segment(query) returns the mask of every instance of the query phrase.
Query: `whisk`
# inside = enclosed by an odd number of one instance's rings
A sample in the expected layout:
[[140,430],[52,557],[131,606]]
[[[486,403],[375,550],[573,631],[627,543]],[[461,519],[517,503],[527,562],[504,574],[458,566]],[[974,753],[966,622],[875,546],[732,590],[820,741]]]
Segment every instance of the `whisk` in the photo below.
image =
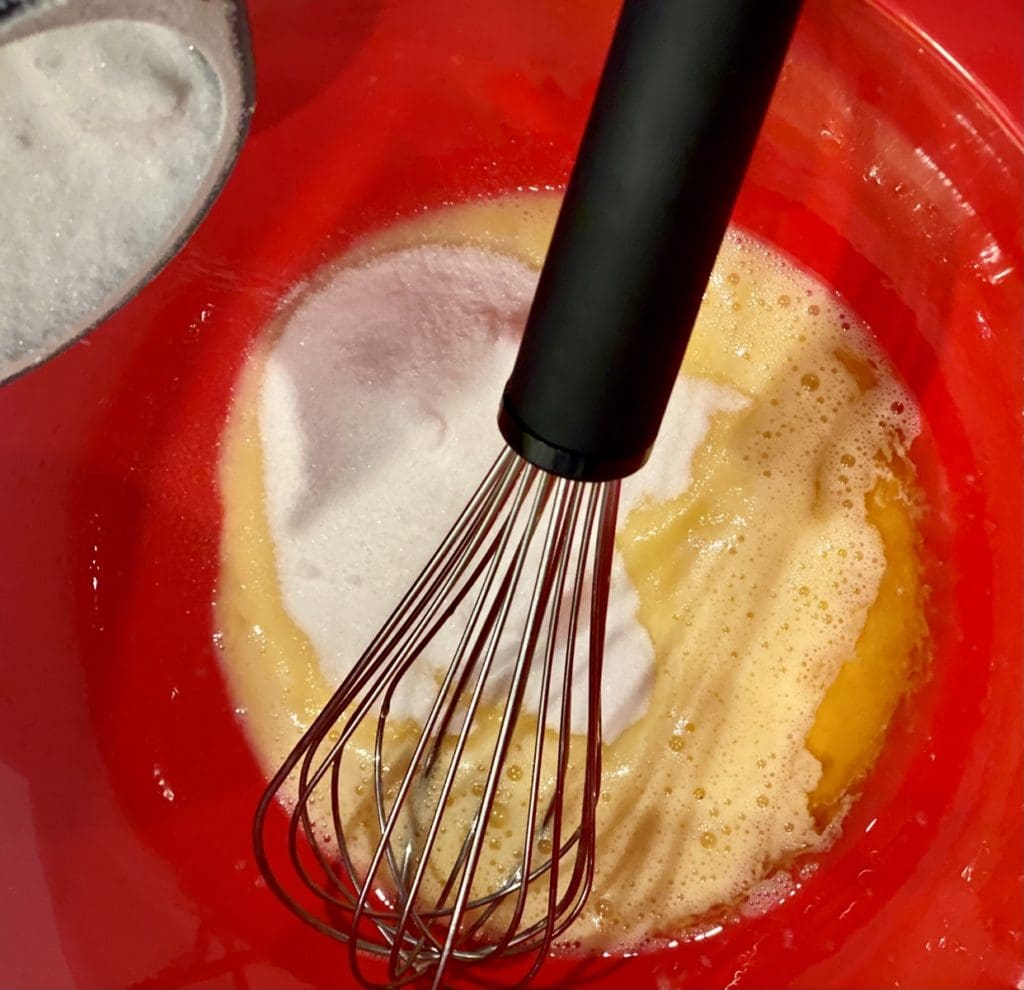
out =
[[[254,827],[256,858],[269,886],[301,919],[348,946],[350,968],[364,985],[394,987],[418,981],[436,988],[474,979],[526,983],[579,915],[592,888],[601,779],[601,679],[619,480],[642,466],[654,442],[722,236],[797,17],[800,0],[627,0],[623,7],[512,373],[501,401],[498,423],[507,445],[424,570],[275,775],[259,804]],[[393,702],[429,646],[451,650],[422,722],[392,714]]]

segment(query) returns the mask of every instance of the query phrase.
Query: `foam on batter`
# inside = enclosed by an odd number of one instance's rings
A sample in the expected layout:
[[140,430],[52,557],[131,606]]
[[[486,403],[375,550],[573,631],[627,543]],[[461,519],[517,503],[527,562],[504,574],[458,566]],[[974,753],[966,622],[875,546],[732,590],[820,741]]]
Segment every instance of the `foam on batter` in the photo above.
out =
[[[679,933],[708,912],[744,899],[766,907],[793,889],[780,872],[796,855],[825,849],[841,821],[849,790],[873,759],[924,636],[911,471],[904,452],[919,428],[914,405],[866,333],[828,290],[752,239],[732,233],[723,247],[684,364],[684,377],[656,449],[668,467],[638,473],[618,530],[619,593],[635,596],[622,614],[638,620],[652,651],[653,689],[605,749],[594,893],[570,934],[573,944],[608,948]],[[324,651],[336,598],[324,597],[315,608],[297,599],[300,560],[336,567],[309,542],[329,499],[388,465],[396,490],[409,483],[409,451],[388,448],[407,427],[432,428],[442,444],[455,410],[473,389],[464,381],[494,364],[494,396],[474,416],[489,425],[512,353],[499,357],[506,325],[524,317],[536,269],[549,237],[558,201],[541,197],[454,208],[401,225],[356,250],[295,300],[244,374],[225,437],[221,476],[224,505],[221,594],[217,607],[229,686],[247,712],[246,727],[268,770],[276,767],[335,686],[323,673],[335,660]],[[361,327],[327,304],[327,295],[370,271],[391,273],[391,298],[427,339],[381,342],[370,364],[343,350],[360,339]],[[312,426],[334,408],[309,395],[310,418],[285,426],[267,421],[271,410],[301,410],[307,374],[355,420],[365,411],[382,368],[391,368],[399,425],[365,450],[344,424]],[[500,822],[481,865],[483,883],[508,876],[523,813],[523,766],[516,743],[495,806]],[[348,445],[352,468],[334,464],[312,445],[284,441],[315,433]],[[347,808],[353,830],[372,836],[372,807],[356,794]],[[461,490],[436,494],[461,506],[491,456],[488,449]],[[441,400],[429,384],[455,377],[436,424],[423,411]],[[483,265],[502,291],[482,299],[471,291]],[[857,665],[886,675],[862,678],[857,690],[834,693]],[[490,345],[452,325],[451,314],[471,314]],[[445,269],[455,304],[426,291]],[[385,562],[384,554],[362,562],[364,581]],[[273,388],[294,391],[286,403],[267,403]],[[353,761],[373,749],[370,737],[356,740]],[[286,370],[273,370],[288,346],[296,350]],[[390,502],[379,510],[388,528],[398,507]],[[369,508],[347,518],[372,526]],[[340,512],[325,533],[348,528]],[[579,781],[571,780],[567,802],[577,802]],[[429,259],[431,279],[415,278]],[[437,244],[426,254],[406,248]],[[405,291],[415,281],[417,303]]]

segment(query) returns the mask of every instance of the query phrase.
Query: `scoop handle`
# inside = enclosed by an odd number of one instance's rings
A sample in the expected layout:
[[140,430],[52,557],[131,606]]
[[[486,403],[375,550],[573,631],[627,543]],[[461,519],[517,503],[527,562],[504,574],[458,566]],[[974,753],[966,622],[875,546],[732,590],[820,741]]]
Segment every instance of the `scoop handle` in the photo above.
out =
[[722,239],[800,9],[800,0],[625,0],[542,272],[516,361],[502,399],[498,423],[508,444],[525,458],[553,474],[594,481],[623,477],[642,466],[654,442]]

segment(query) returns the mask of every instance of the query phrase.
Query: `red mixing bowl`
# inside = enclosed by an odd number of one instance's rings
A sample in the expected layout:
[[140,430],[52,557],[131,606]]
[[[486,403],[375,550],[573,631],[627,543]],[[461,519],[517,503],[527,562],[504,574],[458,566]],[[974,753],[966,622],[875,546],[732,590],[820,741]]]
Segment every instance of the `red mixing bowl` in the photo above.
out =
[[[424,207],[566,181],[618,4],[543,0],[332,2],[328,0],[252,0],[259,103],[249,142],[219,201],[189,246],[138,298],[87,340],[0,393],[0,808],[0,985],[42,987],[350,987],[341,951],[294,920],[263,887],[250,854],[250,820],[264,782],[240,729],[220,676],[212,622],[220,516],[215,484],[218,438],[246,350],[289,287],[360,234]],[[671,988],[1015,988],[1021,977],[1021,442],[1021,196],[1024,156],[1020,127],[929,40],[882,6],[862,0],[810,0],[734,218],[836,287],[871,326],[920,400],[926,428],[913,453],[933,509],[926,520],[935,654],[930,679],[899,712],[885,750],[833,849],[796,894],[769,914],[629,960],[555,961],[544,968],[538,985]]]

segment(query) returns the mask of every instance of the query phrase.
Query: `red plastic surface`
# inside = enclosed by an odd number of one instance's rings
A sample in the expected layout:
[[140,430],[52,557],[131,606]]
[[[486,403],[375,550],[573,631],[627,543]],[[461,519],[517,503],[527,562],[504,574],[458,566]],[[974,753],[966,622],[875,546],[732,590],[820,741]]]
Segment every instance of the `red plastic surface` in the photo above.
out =
[[[219,678],[210,604],[215,592],[219,511],[214,484],[218,436],[245,351],[288,287],[365,230],[427,205],[565,181],[617,5],[611,0],[566,5],[537,0],[328,3],[321,0],[253,0],[260,107],[236,172],[201,230],[180,257],[130,305],[85,342],[0,393],[0,705],[0,985],[63,987],[348,987],[341,952],[293,920],[261,886],[250,853],[249,822],[262,782]],[[798,894],[767,916],[629,960],[550,964],[540,985],[606,987],[1013,988],[1022,975],[1021,847],[1021,197],[1024,151],[1009,119],[899,19],[855,0],[823,0],[809,4],[737,212],[737,220],[778,245],[839,289],[873,328],[920,399],[927,427],[914,453],[934,510],[928,518],[936,650],[932,677],[900,714],[886,750],[837,843]]]

